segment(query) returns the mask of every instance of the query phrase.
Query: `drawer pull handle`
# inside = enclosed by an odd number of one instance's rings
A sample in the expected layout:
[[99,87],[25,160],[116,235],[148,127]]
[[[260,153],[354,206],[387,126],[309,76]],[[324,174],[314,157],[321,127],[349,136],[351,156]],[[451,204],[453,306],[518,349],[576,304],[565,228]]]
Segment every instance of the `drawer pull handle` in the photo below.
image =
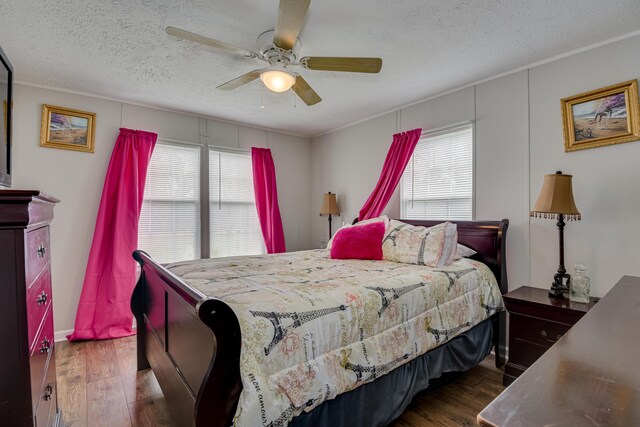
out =
[[45,392],[43,396],[43,400],[46,401],[47,401],[51,400],[53,392],[53,385],[51,384],[47,384],[47,385],[45,388]]
[[45,305],[47,304],[48,296],[46,293],[47,292],[42,291],[42,292],[38,297],[36,300],[38,306]]
[[46,253],[46,249],[44,245],[42,244],[40,244],[37,249],[37,251],[38,257],[43,258],[44,258]]
[[554,343],[559,340],[562,336],[561,334],[556,335],[555,339],[549,339],[548,337],[548,333],[544,330],[541,331],[541,336],[547,340],[549,342]]
[[50,341],[46,338],[42,341],[40,351],[41,354],[45,354],[49,353],[51,346],[51,341]]

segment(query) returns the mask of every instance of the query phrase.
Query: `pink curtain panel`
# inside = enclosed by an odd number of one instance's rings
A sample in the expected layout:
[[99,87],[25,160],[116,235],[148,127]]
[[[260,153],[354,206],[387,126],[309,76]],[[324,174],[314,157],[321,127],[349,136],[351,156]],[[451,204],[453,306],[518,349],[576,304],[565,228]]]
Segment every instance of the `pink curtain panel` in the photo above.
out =
[[380,177],[373,191],[360,211],[358,219],[360,221],[380,216],[386,207],[392,195],[396,188],[408,162],[412,155],[422,132],[421,127],[413,130],[393,135],[393,141],[384,163]]
[[285,240],[278,202],[275,167],[270,149],[251,147],[252,159],[253,177],[256,206],[261,228],[267,251],[269,254],[286,252]]
[[131,254],[138,246],[138,224],[143,198],[147,170],[157,138],[157,134],[121,128],[112,153],[104,184],[80,300],[76,316],[74,332],[67,337],[70,341],[117,338],[134,334],[132,327],[133,317],[130,307],[130,301],[136,278],[136,266]]

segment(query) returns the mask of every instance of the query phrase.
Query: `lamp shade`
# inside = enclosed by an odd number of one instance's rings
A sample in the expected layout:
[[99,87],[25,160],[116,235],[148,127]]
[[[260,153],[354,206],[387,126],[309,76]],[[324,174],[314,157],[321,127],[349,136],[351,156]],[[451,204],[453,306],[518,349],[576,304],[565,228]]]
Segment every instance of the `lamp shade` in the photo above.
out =
[[336,194],[330,192],[323,195],[323,203],[322,208],[319,215],[336,215],[340,212],[338,207],[336,198]]
[[537,201],[533,209],[529,215],[533,217],[556,218],[558,214],[563,214],[566,219],[573,220],[581,220],[581,215],[576,206],[572,191],[572,175],[563,174],[559,171],[554,174],[549,174],[545,175],[543,185]]

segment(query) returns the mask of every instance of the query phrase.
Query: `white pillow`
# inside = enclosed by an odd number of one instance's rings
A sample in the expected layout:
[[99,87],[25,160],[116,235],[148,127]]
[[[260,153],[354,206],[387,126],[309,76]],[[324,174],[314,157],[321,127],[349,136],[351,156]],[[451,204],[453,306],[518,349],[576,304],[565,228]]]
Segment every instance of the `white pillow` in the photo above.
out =
[[382,215],[382,216],[361,221],[360,221],[353,225],[351,224],[346,224],[339,228],[330,239],[327,245],[326,250],[330,250],[332,245],[333,239],[337,233],[339,231],[344,228],[347,228],[355,226],[360,226],[372,223],[379,222],[384,222],[385,226],[385,234],[388,229],[389,223],[389,219],[386,215]]
[[452,263],[455,259],[457,247],[457,225],[450,222],[446,222],[430,227],[415,226],[391,219],[383,240],[383,258],[389,261],[438,267],[443,267]]
[[477,252],[470,248],[458,243],[455,257],[455,261],[464,257],[467,258],[477,254]]

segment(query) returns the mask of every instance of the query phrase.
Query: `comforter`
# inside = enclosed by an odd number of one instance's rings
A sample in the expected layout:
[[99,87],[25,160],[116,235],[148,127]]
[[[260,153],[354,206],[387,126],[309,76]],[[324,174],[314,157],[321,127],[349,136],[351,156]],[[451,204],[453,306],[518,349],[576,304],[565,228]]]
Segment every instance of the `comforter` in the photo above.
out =
[[503,309],[501,294],[494,275],[485,264],[464,258],[443,269],[384,261],[332,260],[325,249],[283,254],[201,260],[170,264],[166,267],[188,284],[208,297],[221,299],[233,309],[239,320],[242,336],[240,368],[243,388],[234,421],[235,426],[285,426],[293,417],[343,393],[368,383],[465,331]]

